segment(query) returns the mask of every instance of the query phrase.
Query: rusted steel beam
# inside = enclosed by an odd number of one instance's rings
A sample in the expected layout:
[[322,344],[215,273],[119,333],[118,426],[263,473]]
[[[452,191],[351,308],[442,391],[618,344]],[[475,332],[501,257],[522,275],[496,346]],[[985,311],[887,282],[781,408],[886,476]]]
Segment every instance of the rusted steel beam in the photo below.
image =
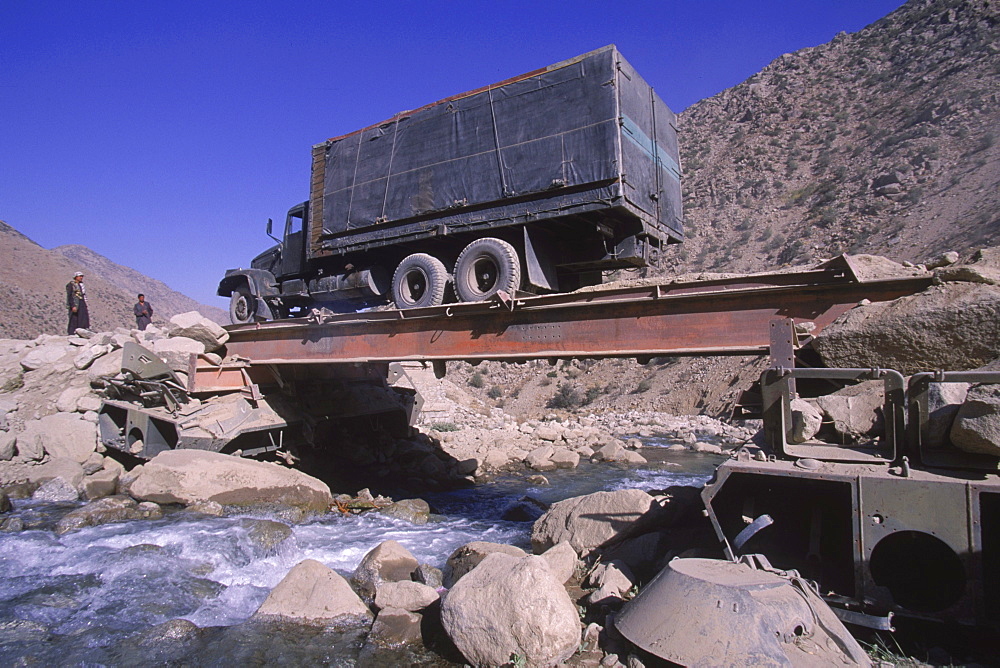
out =
[[703,282],[607,289],[513,300],[507,304],[487,303],[456,304],[432,308],[339,315],[320,325],[297,321],[281,321],[231,327],[227,350],[254,364],[287,364],[381,362],[404,360],[518,360],[541,358],[754,354],[768,350],[771,319],[787,317],[799,322],[812,321],[817,332],[863,299],[882,302],[917,292],[929,286],[929,278],[895,279],[858,283],[849,272],[823,271]]

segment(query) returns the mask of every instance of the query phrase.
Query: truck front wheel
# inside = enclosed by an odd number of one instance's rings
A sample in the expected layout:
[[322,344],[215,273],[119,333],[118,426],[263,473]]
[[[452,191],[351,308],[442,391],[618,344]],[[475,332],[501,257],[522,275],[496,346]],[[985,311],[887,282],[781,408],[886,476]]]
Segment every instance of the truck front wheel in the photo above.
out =
[[253,321],[256,310],[256,299],[251,293],[248,287],[242,286],[233,290],[231,294],[230,309],[230,319],[233,324],[245,324]]
[[521,274],[521,265],[516,251],[512,245],[500,239],[487,237],[472,241],[460,254],[455,265],[455,290],[459,300],[465,302],[482,301],[488,299],[501,290],[512,296],[520,286]]
[[448,281],[448,274],[442,262],[435,257],[422,253],[407,255],[394,271],[392,282],[392,298],[398,309],[406,309],[435,306],[443,303],[445,289]]

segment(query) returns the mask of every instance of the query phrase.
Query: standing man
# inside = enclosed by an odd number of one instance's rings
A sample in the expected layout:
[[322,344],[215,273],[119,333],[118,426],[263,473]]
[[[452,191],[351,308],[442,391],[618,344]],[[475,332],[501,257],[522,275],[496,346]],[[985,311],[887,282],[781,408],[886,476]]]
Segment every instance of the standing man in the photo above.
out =
[[153,308],[150,303],[146,302],[144,295],[140,293],[138,296],[138,302],[134,306],[134,313],[136,320],[136,326],[138,330],[145,330],[148,325],[151,324],[151,320],[153,313]]
[[68,335],[74,335],[77,328],[88,329],[90,325],[84,284],[83,281],[84,274],[81,272],[76,272],[72,280],[66,285],[67,301],[67,306],[69,310]]

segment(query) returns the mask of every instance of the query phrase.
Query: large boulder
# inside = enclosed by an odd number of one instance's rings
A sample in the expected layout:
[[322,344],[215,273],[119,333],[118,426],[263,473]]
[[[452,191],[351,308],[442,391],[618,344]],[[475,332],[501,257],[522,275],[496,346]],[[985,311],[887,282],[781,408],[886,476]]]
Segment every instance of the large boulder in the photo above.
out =
[[200,502],[213,501],[226,506],[288,506],[311,512],[326,512],[332,501],[332,496],[326,484],[304,473],[269,462],[261,462],[205,451],[183,449],[162,452],[144,465],[134,470],[120,482],[134,498],[159,503],[176,503],[188,505]]
[[191,354],[200,355],[205,353],[205,346],[201,342],[183,337],[155,340],[150,349],[169,367],[174,371],[187,372],[190,366]]
[[981,249],[975,253],[970,264],[946,266],[934,273],[941,281],[963,281],[996,285],[1000,284],[1000,247],[993,247]]
[[26,459],[39,459],[39,453],[43,452],[54,458],[62,458],[71,459],[80,463],[86,462],[97,447],[97,426],[76,414],[58,413],[27,424],[25,430],[17,436],[17,452]]
[[965,400],[955,416],[951,431],[951,443],[961,450],[972,453],[1000,456],[1000,385],[984,384],[974,386],[969,389]]
[[73,459],[57,457],[49,459],[40,465],[32,465],[21,468],[26,481],[35,485],[41,485],[56,479],[60,479],[75,490],[79,491],[84,480],[85,474],[82,464]]
[[533,526],[531,539],[533,550],[536,554],[544,552],[562,541],[568,541],[578,554],[583,555],[615,538],[619,537],[632,528],[634,523],[651,510],[654,500],[646,491],[630,489],[597,493],[568,499],[555,503]]
[[311,559],[307,559],[294,566],[271,592],[255,613],[255,617],[281,617],[308,623],[323,623],[348,617],[370,620],[373,616],[370,610],[353,591],[346,579],[319,562]]
[[173,316],[170,320],[169,337],[182,337],[195,340],[202,343],[206,352],[216,352],[224,346],[229,337],[228,332],[219,325],[196,311],[192,311]]
[[966,398],[970,387],[970,383],[948,382],[937,383],[933,382],[928,385],[927,392],[927,422],[925,431],[922,444],[926,447],[936,448],[948,446],[949,436],[954,420]]
[[448,558],[444,571],[444,578],[445,586],[450,588],[463,576],[472,570],[490,554],[497,552],[519,557],[527,556],[523,550],[515,546],[505,544],[482,541],[474,541],[456,549]]
[[580,623],[576,607],[562,584],[552,574],[544,559],[535,556],[519,557],[495,552],[487,556],[477,567],[456,583],[442,603],[441,620],[445,631],[468,662],[474,666],[497,666],[506,664],[516,657],[527,666],[552,666],[565,661],[573,655],[580,642]]
[[419,565],[418,561],[406,548],[396,541],[392,540],[386,540],[367,553],[352,575],[352,580],[362,597],[370,601],[374,599],[378,588],[382,583],[389,582],[409,581]]
[[63,358],[67,353],[74,349],[66,343],[61,342],[54,342],[39,346],[28,351],[20,361],[22,368],[27,371],[32,371],[57,362]]
[[827,422],[831,423],[836,434],[841,442],[856,442],[881,430],[882,418],[882,411],[885,399],[883,381],[873,380],[845,387],[833,393],[817,397],[814,401],[818,408],[822,410]]
[[84,348],[74,357],[74,366],[79,370],[84,370],[88,368],[99,358],[111,352],[113,348],[110,344],[94,344]]
[[895,369],[906,375],[934,369],[965,370],[977,368],[1000,356],[1000,327],[995,326],[1000,319],[1000,286],[977,283],[947,283],[934,286],[918,294],[900,298],[890,302],[876,302],[857,307],[846,313],[822,331],[812,344],[827,367],[866,368],[880,367]]

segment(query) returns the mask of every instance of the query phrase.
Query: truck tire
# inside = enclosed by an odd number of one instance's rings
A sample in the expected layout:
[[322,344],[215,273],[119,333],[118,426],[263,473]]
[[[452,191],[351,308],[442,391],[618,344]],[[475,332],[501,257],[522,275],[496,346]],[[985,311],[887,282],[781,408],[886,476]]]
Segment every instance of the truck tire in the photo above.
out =
[[233,324],[246,324],[254,321],[256,312],[256,300],[247,286],[240,286],[233,290],[231,294],[230,309],[230,319]]
[[511,295],[520,287],[521,275],[521,265],[516,251],[512,245],[498,238],[485,237],[472,242],[463,249],[456,262],[454,280],[456,293],[459,300],[465,302],[482,301],[488,299],[501,290]]
[[430,255],[422,253],[408,255],[400,262],[393,275],[391,290],[394,303],[400,309],[407,309],[434,306],[442,304],[448,279],[447,271],[441,261]]

